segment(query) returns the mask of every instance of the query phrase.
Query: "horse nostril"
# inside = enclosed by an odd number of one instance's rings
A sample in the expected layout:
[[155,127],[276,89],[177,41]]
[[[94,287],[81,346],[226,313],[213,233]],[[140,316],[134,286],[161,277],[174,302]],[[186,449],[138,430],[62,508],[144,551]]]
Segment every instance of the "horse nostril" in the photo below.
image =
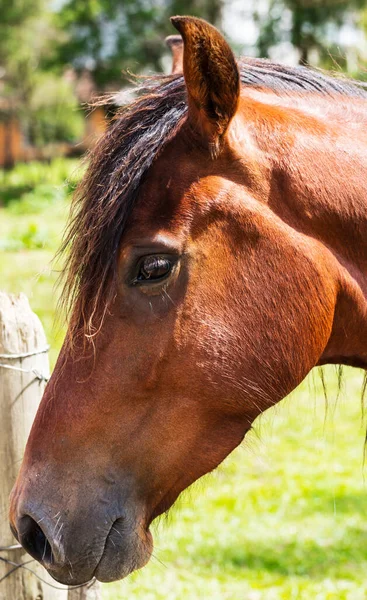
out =
[[50,564],[53,560],[53,553],[50,544],[39,525],[29,516],[27,515],[22,517],[19,528],[19,541],[27,552],[34,558],[42,563]]

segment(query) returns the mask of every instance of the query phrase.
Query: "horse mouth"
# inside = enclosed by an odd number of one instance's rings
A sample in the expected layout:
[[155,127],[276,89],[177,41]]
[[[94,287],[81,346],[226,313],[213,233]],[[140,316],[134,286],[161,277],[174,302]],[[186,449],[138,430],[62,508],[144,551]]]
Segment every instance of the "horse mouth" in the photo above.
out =
[[[150,531],[142,526],[128,529],[124,518],[116,520],[112,525],[105,541],[102,551],[95,548],[86,548],[85,559],[74,563],[68,560],[66,555],[66,563],[52,562],[44,565],[52,577],[61,584],[72,586],[86,585],[94,579],[104,583],[108,583],[123,579],[136,570],[145,566],[149,560],[153,549],[153,539]],[[91,557],[97,553],[100,557],[94,568],[89,562]]]
[[153,539],[150,530],[141,526],[133,531],[127,533],[124,519],[117,519],[113,524],[107,537],[102,555],[93,574],[94,577],[101,582],[107,583],[119,580],[126,577],[134,571],[142,568],[146,565],[151,556],[153,548]]

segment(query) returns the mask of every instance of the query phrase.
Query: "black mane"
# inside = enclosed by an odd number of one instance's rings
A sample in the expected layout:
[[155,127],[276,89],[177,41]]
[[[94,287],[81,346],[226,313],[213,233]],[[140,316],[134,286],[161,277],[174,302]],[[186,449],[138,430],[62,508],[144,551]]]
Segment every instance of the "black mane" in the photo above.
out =
[[[91,338],[99,330],[105,311],[114,293],[114,278],[117,254],[121,238],[136,200],[142,180],[161,150],[176,133],[186,114],[187,109],[185,83],[182,76],[149,77],[137,90],[138,98],[120,110],[90,155],[88,170],[74,197],[71,210],[71,218],[62,247],[61,252],[67,251],[62,301],[71,312],[69,331],[69,342],[79,330]],[[367,90],[361,83],[303,67],[288,67],[257,59],[242,59],[240,64],[242,86],[270,90],[280,95],[291,93],[305,94],[309,92],[330,96],[367,97]]]
[[367,98],[367,85],[362,82],[350,79],[338,73],[327,73],[323,71],[303,66],[291,67],[274,63],[265,59],[256,59],[246,58],[239,61],[242,85],[263,89],[271,90],[279,94],[286,94],[292,92],[305,93],[310,92],[317,93],[328,96],[341,95],[351,97],[356,97]]

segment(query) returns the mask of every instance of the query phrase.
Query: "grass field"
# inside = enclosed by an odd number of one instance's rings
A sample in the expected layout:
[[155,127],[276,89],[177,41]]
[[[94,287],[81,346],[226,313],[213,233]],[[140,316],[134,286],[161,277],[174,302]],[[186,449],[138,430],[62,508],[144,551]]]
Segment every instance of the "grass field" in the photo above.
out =
[[[149,566],[122,582],[103,586],[103,600],[322,600],[337,599],[360,600],[367,598],[367,493],[363,470],[363,450],[365,426],[361,421],[361,372],[346,368],[342,393],[338,401],[335,369],[326,368],[328,395],[328,412],[325,419],[325,402],[318,374],[313,374],[288,398],[260,418],[242,446],[233,453],[219,469],[186,493],[169,516],[154,527],[156,548]],[[23,166],[11,174],[0,174],[3,181],[0,214],[0,288],[12,292],[24,291],[43,323],[52,347],[51,360],[54,364],[64,331],[52,328],[57,298],[53,285],[57,277],[57,265],[51,270],[50,261],[57,246],[67,213],[67,196],[78,174],[76,162],[59,161],[48,167],[44,165],[28,166],[34,171],[32,176]],[[65,185],[65,177],[71,178],[71,182]]]

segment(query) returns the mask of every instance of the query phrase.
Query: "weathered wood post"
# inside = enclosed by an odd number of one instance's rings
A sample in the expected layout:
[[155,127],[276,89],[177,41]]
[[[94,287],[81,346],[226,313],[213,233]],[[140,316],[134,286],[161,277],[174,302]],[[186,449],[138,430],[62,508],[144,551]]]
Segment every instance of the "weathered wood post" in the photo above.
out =
[[68,600],[101,600],[102,597],[100,583],[96,581],[91,587],[85,586],[78,588],[70,589],[68,593]]
[[[8,509],[9,495],[17,475],[27,439],[49,374],[48,349],[46,338],[41,324],[38,318],[31,310],[26,295],[15,296],[0,292],[0,548],[17,546],[16,541],[10,531],[8,523]],[[32,559],[21,547],[0,551],[0,600],[100,600],[99,587],[86,587],[70,590],[54,581],[37,562],[33,561],[26,565],[46,582],[45,583],[25,568],[15,568],[21,563],[26,563]]]

